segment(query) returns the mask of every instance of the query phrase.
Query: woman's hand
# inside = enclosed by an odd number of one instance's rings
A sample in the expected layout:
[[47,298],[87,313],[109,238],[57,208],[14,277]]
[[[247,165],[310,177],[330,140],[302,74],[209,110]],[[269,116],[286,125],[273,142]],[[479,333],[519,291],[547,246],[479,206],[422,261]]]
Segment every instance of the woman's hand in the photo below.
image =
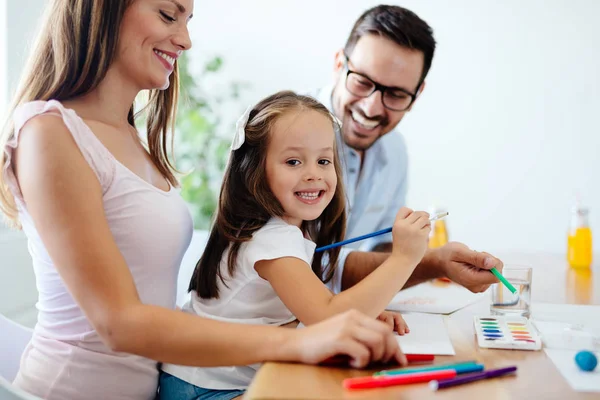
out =
[[297,330],[292,346],[297,353],[297,360],[309,364],[317,364],[333,356],[342,354],[351,357],[350,366],[357,368],[363,368],[371,362],[381,362],[386,363],[394,359],[401,365],[407,365],[407,360],[401,350],[393,332],[386,324],[369,317],[357,311],[351,310],[330,318],[317,324]]

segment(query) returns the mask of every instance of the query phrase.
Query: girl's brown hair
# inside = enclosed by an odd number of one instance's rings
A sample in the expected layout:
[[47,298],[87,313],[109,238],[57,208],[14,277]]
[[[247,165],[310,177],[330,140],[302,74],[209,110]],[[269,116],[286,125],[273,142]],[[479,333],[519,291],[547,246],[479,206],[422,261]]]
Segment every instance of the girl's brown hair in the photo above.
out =
[[[119,29],[126,9],[135,0],[53,0],[48,7],[42,27],[32,51],[18,89],[8,113],[9,116],[0,135],[0,209],[11,226],[19,227],[17,208],[2,171],[8,155],[5,151],[6,145],[14,136],[14,126],[11,116],[16,107],[29,101],[54,99],[60,101],[68,100],[85,94],[95,89],[104,78],[115,57],[119,36]],[[168,132],[173,130],[174,120],[179,91],[179,80],[177,64],[171,76],[169,88],[165,90],[152,90],[149,95],[147,127],[147,141],[150,157],[161,173],[174,187],[178,184],[174,173],[174,169],[168,158],[172,144],[172,136],[169,144]],[[128,117],[128,122],[135,127],[134,116],[134,108],[132,103]]]
[[[219,279],[226,285],[220,269],[220,263],[224,252],[230,247],[227,263],[230,276],[234,275],[237,257],[241,244],[251,240],[253,233],[262,227],[274,216],[283,216],[284,211],[281,205],[270,189],[266,177],[266,159],[271,130],[278,119],[288,112],[298,110],[314,110],[330,118],[335,130],[337,123],[327,108],[312,97],[299,95],[290,91],[282,91],[266,98],[257,104],[251,111],[245,129],[245,142],[239,149],[232,151],[220,193],[219,205],[215,220],[204,252],[197,264],[188,289],[196,291],[201,298],[210,299],[219,297],[218,283]],[[337,184],[333,198],[318,219],[304,222],[301,229],[315,241],[318,247],[342,240],[345,233],[345,198],[342,181],[340,163],[337,151],[334,148],[334,166],[337,177]],[[331,281],[340,251],[339,247],[326,252],[316,253],[313,259],[312,268],[315,274],[325,282]]]

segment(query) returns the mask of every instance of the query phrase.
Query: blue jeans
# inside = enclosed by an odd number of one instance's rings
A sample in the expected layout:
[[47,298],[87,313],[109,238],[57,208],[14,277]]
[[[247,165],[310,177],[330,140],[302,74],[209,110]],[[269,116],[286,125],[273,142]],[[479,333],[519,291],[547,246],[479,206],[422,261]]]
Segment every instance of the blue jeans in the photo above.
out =
[[163,371],[160,371],[158,400],[230,400],[245,393],[245,390],[229,390],[207,389],[202,388],[189,383],[182,380]]

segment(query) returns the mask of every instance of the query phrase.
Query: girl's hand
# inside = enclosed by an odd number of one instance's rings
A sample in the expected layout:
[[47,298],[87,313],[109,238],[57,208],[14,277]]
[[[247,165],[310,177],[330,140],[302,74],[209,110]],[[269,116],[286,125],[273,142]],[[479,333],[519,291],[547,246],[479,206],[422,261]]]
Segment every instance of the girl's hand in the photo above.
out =
[[416,266],[422,259],[426,252],[428,243],[431,226],[428,213],[421,211],[414,211],[406,207],[402,207],[397,214],[392,231],[393,241],[392,256],[403,258],[411,265]]
[[381,362],[386,363],[393,359],[403,366],[407,365],[407,361],[399,346],[394,334],[385,323],[378,321],[355,310],[351,310],[337,315],[319,323],[296,331],[296,335],[291,343],[299,361],[310,364],[316,364],[336,355],[348,355],[351,359],[350,366],[357,368],[363,368],[371,362]]
[[376,318],[385,323],[390,327],[392,331],[402,335],[403,335],[411,332],[407,324],[403,318],[400,313],[389,311],[384,311]]

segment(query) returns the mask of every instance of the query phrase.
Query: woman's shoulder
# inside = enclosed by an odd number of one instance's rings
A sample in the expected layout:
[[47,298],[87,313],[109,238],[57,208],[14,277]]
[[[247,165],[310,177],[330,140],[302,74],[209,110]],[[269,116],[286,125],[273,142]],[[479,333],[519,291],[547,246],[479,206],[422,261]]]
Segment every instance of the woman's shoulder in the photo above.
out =
[[42,114],[52,114],[59,115],[66,110],[65,106],[58,100],[35,100],[33,101],[25,102],[16,106],[13,113],[13,117],[15,121],[15,125],[23,120],[27,120]]
[[104,189],[108,187],[114,174],[114,166],[110,157],[95,137],[73,110],[65,108],[63,104],[55,100],[35,101],[24,103],[16,108],[13,115],[15,134],[12,146],[17,153],[26,155],[26,159],[46,159],[47,163],[54,159],[68,159],[73,160],[81,155],[97,176]]
[[[59,135],[63,134],[71,136],[73,127],[72,121],[73,117],[59,101],[55,100],[44,101],[42,100],[37,100],[18,105],[13,112],[13,118],[15,134],[17,137],[22,135],[22,131],[27,132],[27,135],[40,135],[40,140],[44,140],[44,136],[51,141]],[[52,134],[50,138],[48,138],[48,133]]]
[[28,147],[28,144],[35,144],[35,148],[40,151],[58,151],[65,152],[77,150],[70,138],[72,135],[63,118],[52,109],[47,106],[46,102],[30,102],[22,105],[15,109],[14,119],[15,127],[15,136],[18,138],[19,148]]

